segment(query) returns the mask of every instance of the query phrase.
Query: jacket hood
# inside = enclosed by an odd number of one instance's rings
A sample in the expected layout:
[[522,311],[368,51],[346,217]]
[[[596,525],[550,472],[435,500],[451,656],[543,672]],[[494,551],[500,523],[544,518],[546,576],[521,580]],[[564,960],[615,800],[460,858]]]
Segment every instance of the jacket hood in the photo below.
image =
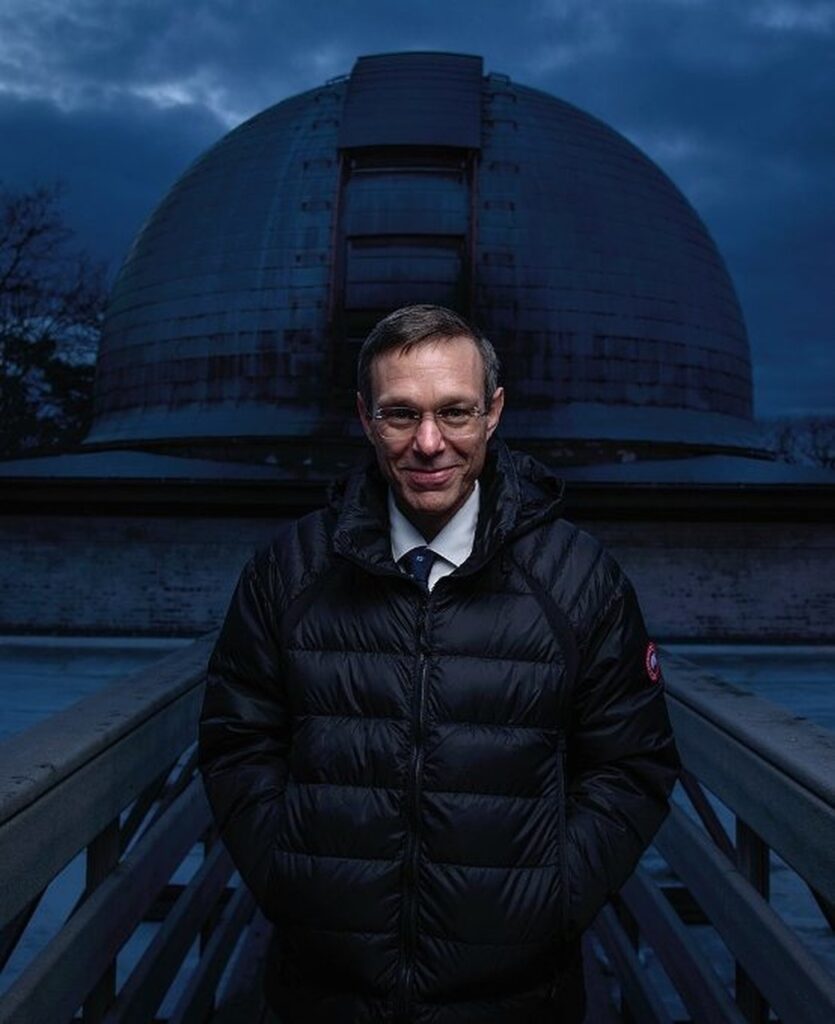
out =
[[[500,440],[493,438],[489,444],[484,469],[480,478],[482,491],[476,535],[473,551],[462,569],[478,567],[508,541],[558,516],[562,507],[564,484],[550,469],[527,454],[512,451]],[[365,464],[334,485],[329,496],[329,504],[338,516],[333,539],[335,552],[379,571],[397,571],[391,557],[387,503],[388,484],[380,471],[372,453]]]

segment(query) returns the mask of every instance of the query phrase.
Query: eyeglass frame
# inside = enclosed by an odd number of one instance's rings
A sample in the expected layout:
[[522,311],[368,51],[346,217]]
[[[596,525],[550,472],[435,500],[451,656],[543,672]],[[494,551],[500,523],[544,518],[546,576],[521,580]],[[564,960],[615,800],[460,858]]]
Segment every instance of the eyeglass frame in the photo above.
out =
[[[380,425],[381,433],[387,426],[396,435],[404,438],[414,435],[427,415],[432,417],[439,432],[445,437],[454,436],[462,437],[466,434],[455,434],[455,426],[450,435],[447,431],[450,425],[437,417],[447,410],[455,409],[468,412],[468,418],[465,423],[461,424],[462,428],[474,426],[477,421],[487,416],[490,410],[474,406],[466,407],[452,403],[433,410],[421,411],[410,406],[404,405],[395,405],[380,407],[374,410],[370,417],[373,422]],[[391,410],[401,410],[414,413],[415,417],[409,425],[394,426],[385,419],[384,413]]]

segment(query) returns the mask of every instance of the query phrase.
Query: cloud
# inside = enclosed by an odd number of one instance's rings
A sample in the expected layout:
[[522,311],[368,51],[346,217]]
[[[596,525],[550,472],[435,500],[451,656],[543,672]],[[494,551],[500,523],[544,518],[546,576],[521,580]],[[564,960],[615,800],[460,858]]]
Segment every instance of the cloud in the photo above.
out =
[[777,31],[800,32],[824,35],[831,35],[835,30],[835,3],[824,0],[817,2],[790,2],[790,0],[773,0],[756,6],[750,13],[752,24]]
[[166,79],[144,83],[135,82],[127,83],[123,90],[124,94],[146,101],[161,110],[182,107],[203,107],[222,125],[230,129],[257,111],[235,108],[234,101],[229,92],[214,75],[204,72],[197,73],[178,79]]
[[108,261],[114,273],[137,230],[173,183],[199,154],[223,134],[223,128],[202,108],[185,106],[162,109],[128,98],[103,110],[64,111],[43,100],[22,100],[0,96],[0,136],[4,141],[0,179],[13,188],[26,188],[35,183],[60,180],[66,184],[65,206],[68,224],[76,230],[79,242],[97,258]]

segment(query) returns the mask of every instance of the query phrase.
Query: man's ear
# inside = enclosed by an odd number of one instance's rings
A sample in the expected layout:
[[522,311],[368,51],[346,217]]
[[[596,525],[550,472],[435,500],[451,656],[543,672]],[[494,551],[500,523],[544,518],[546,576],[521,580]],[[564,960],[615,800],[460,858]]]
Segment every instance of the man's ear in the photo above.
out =
[[369,441],[373,443],[374,440],[372,432],[372,420],[361,393],[357,391],[357,409],[359,418],[365,434]]
[[499,423],[503,409],[504,403],[504,391],[503,387],[498,387],[492,397],[486,418],[487,426],[487,437],[492,436]]

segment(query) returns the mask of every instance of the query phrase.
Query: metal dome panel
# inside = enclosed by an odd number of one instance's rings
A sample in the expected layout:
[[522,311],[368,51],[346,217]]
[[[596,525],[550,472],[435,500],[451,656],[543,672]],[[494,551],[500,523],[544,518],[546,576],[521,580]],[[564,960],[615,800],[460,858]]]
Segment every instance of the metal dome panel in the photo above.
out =
[[[503,433],[519,439],[584,438],[671,442],[699,447],[746,444],[752,406],[748,343],[737,300],[721,257],[697,214],[663,172],[616,131],[567,103],[494,73],[482,78],[480,59],[446,55],[404,54],[360,59],[352,75],[278,104],[237,128],[199,159],[174,186],[137,237],[114,288],[97,370],[95,421],[88,442],[101,444],[257,437],[343,436],[356,431],[351,400],[355,358],[361,340],[377,318],[402,303],[432,301],[454,306],[480,323],[500,351],[508,397]],[[444,112],[433,135],[427,128],[429,108]]]
[[481,102],[483,63],[480,57],[441,53],[414,53],[359,57],[350,77],[339,139],[339,148],[348,149],[370,146],[444,146],[479,148],[481,136]]

